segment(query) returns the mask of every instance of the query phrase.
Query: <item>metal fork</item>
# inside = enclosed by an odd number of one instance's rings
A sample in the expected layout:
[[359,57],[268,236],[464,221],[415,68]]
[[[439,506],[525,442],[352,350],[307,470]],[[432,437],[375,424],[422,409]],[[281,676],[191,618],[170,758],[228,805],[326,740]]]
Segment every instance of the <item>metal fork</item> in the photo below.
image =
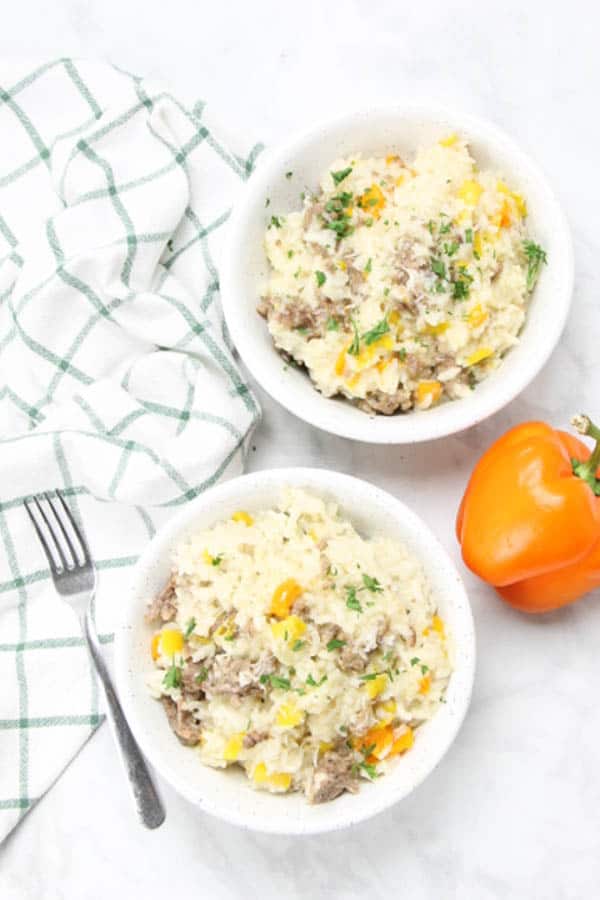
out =
[[96,586],[96,569],[83,532],[74,519],[60,491],[56,490],[53,496],[46,492],[23,502],[48,560],[54,586],[58,594],[77,606],[85,639],[95,667],[102,683],[107,703],[108,718],[120,750],[140,820],[147,828],[157,828],[165,819],[164,807],[153,783],[145,761],[126,720],[102,655],[91,612]]

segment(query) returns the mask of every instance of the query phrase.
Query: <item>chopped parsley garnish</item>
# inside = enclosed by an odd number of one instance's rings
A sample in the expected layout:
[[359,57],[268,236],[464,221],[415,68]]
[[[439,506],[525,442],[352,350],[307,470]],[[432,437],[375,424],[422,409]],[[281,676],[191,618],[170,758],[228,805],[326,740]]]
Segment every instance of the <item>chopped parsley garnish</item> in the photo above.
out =
[[326,331],[339,331],[339,322],[334,318],[330,316],[327,320],[326,325]]
[[435,224],[432,219],[427,223],[427,227],[431,235],[433,235]]
[[405,361],[407,354],[406,348],[403,347],[398,350],[398,357],[401,362]]
[[211,565],[215,567],[220,565],[225,555],[221,553],[211,559]]
[[422,674],[424,675],[429,671],[429,667],[427,665],[423,664],[420,667]]
[[267,197],[265,201],[265,208],[267,208],[270,204],[270,198]]
[[194,630],[196,626],[196,619],[192,617],[188,622],[185,629],[184,634],[184,639],[186,640],[190,637]]
[[322,685],[327,679],[327,675],[323,675],[321,679],[317,683],[311,674],[309,674],[306,680],[307,684],[312,687],[318,687]]
[[455,241],[451,241],[450,243],[444,243],[444,251],[447,256],[453,256],[459,248],[459,243]]
[[368,590],[374,593],[382,592],[383,589],[377,579],[370,576],[364,573],[362,577],[364,587]]
[[373,259],[369,258],[364,268],[364,272],[369,273],[372,271],[372,260]]
[[259,680],[261,684],[265,684],[270,683],[272,687],[284,690],[290,690],[291,686],[289,679],[273,674],[265,674],[260,676]]
[[471,277],[463,273],[458,280],[452,283],[452,299],[457,300],[461,300],[465,299],[469,296]]
[[299,651],[305,644],[306,642],[302,640],[298,639],[296,639],[292,647],[292,651],[295,652]]
[[420,662],[420,658],[418,657],[412,657],[410,661],[411,666],[413,666],[419,663]]
[[433,258],[431,261],[431,268],[433,272],[441,278],[446,278],[446,270],[445,263],[441,260]]
[[182,681],[182,668],[176,665],[173,656],[172,664],[166,672],[163,678],[163,684],[166,689],[175,689],[181,687]]
[[375,672],[374,673],[370,673],[362,675],[359,676],[359,680],[364,681],[370,681],[375,680],[378,676],[379,673]]
[[321,287],[326,281],[326,274],[321,271],[317,270],[316,272],[315,270],[315,276],[318,286]]
[[366,772],[368,776],[371,780],[375,780],[378,776],[377,770],[375,765],[364,761],[359,764],[359,768]]
[[289,171],[285,173],[285,175],[286,179],[290,179],[293,175],[293,171]]
[[355,230],[350,223],[349,217],[344,215],[342,218],[331,220],[324,220],[324,227],[334,231],[340,239],[347,236]]
[[352,318],[351,321],[354,333],[354,336],[351,344],[347,352],[351,355],[357,356],[360,351],[360,338],[356,323]]
[[343,647],[346,645],[346,641],[340,640],[334,638],[328,642],[326,646],[328,651],[331,652],[335,650]]
[[201,683],[207,679],[208,675],[208,669],[202,666],[195,678],[196,683]]
[[282,227],[282,222],[280,217],[272,215],[271,218],[269,228],[273,227],[280,228]]
[[473,231],[471,228],[467,228],[465,232],[465,242],[468,243],[472,243],[473,241]]
[[335,185],[339,185],[352,171],[352,167],[347,167],[347,168],[330,173],[335,184]]
[[[447,222],[441,222],[439,227],[439,231],[440,235],[446,234],[450,231],[452,224],[451,219]],[[446,218],[446,214],[440,214]]]
[[527,278],[527,290],[532,291],[538,279],[542,265],[547,263],[547,255],[541,246],[531,241],[524,241],[523,248],[528,263]]
[[288,258],[291,259],[294,255],[294,251],[290,249],[287,253]]
[[362,613],[363,611],[362,607],[356,593],[356,588],[352,586],[348,586],[346,589],[346,607],[358,613]]
[[375,342],[385,334],[390,331],[389,324],[386,317],[385,317],[362,336],[365,343],[368,346]]
[[229,634],[224,637],[224,640],[227,641],[231,642],[231,641],[235,640],[235,634]]

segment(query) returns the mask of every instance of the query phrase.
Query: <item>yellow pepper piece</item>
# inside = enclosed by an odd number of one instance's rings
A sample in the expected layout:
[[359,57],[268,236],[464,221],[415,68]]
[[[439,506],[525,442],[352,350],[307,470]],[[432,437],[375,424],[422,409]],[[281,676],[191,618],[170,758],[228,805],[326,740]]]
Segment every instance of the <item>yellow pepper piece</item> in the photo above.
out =
[[380,725],[383,726],[387,725],[392,722],[395,713],[397,709],[397,704],[393,698],[388,701],[381,703],[376,707]]
[[204,549],[202,552],[202,558],[204,562],[208,565],[212,565],[213,561],[213,557],[211,555],[208,551],[209,550]]
[[156,661],[160,655],[159,651],[159,647],[161,635],[160,632],[153,635],[151,642],[151,653],[152,659]]
[[295,579],[291,578],[281,583],[275,590],[272,597],[270,613],[280,619],[284,619],[288,616],[294,603],[303,593],[303,589]]
[[337,358],[335,365],[335,374],[341,377],[344,373],[346,364],[346,347],[340,353]]
[[440,324],[434,325],[427,323],[424,329],[424,333],[431,335],[438,335],[442,334],[447,330],[449,326],[449,322],[441,322]]
[[429,693],[431,686],[431,676],[428,674],[421,678],[419,682],[419,693],[426,695],[425,694]]
[[295,727],[303,721],[304,713],[292,702],[281,704],[276,716],[276,724],[283,728],[291,728]]
[[245,525],[250,526],[254,524],[254,519],[247,511],[240,510],[233,513],[232,520],[236,522],[243,522]]
[[390,756],[403,753],[412,748],[414,744],[414,732],[409,726],[406,731],[395,740],[390,751]]
[[465,180],[458,191],[458,196],[467,206],[475,206],[479,201],[484,188],[476,181],[472,180]]
[[274,636],[280,639],[286,639],[293,642],[306,632],[306,625],[303,620],[296,616],[292,615],[287,617],[280,621],[271,624],[271,629]]
[[420,406],[424,404],[431,398],[430,404],[428,405],[432,406],[439,401],[442,393],[442,384],[438,381],[422,381],[417,385],[416,392],[417,402]]
[[182,650],[184,645],[184,640],[182,632],[177,629],[169,629],[161,632],[160,639],[160,646],[162,655],[171,657]]
[[493,350],[488,347],[483,347],[473,352],[467,359],[466,362],[466,366],[471,366],[477,364],[493,355]]
[[387,351],[392,351],[394,344],[394,339],[389,333],[384,335],[369,345],[363,347],[356,358],[356,364],[358,369],[364,369],[371,363],[377,352],[382,350]]
[[376,676],[376,678],[365,682],[365,688],[370,698],[373,699],[383,692],[385,690],[387,683],[387,676],[384,674]]
[[511,191],[507,185],[500,180],[497,184],[497,190],[502,193],[510,197],[515,205],[517,211],[522,218],[527,217],[527,207],[524,198],[518,193]]
[[467,318],[468,323],[471,328],[478,328],[488,319],[488,313],[480,304],[476,304],[468,313]]
[[399,176],[399,177],[395,179],[395,185],[398,187],[402,186],[405,180],[405,176]]
[[378,185],[373,184],[358,198],[358,203],[362,210],[378,219],[381,213],[386,204],[386,201],[382,191]]
[[245,732],[241,732],[230,737],[225,746],[223,754],[224,761],[232,762],[237,760],[242,749]]
[[454,133],[453,133],[439,141],[439,144],[444,147],[450,147],[454,145],[458,140],[458,136]]
[[335,746],[334,742],[320,742],[319,747],[319,754],[323,754],[333,749]]
[[443,620],[436,613],[432,620],[432,627],[442,638],[445,637],[445,626]]
[[278,773],[268,774],[264,763],[259,763],[254,769],[252,775],[254,782],[258,784],[267,783],[280,790],[287,791],[291,785],[292,777],[290,773]]
[[375,763],[388,755],[393,743],[393,731],[388,725],[384,726],[379,725],[372,728],[359,738],[356,744],[356,749],[363,752],[370,747],[370,753],[367,757],[367,762]]
[[388,154],[385,159],[386,165],[390,165],[396,162],[400,162],[400,158],[398,155]]
[[345,260],[339,260],[337,264],[339,269],[343,271],[347,271],[347,264]]

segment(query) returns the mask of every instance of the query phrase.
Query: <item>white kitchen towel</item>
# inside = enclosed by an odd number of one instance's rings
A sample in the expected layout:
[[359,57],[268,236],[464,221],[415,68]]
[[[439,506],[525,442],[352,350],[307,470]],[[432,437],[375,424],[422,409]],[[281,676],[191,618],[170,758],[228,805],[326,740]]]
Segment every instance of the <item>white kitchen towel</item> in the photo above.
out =
[[101,721],[98,690],[74,612],[55,596],[45,559],[22,506],[25,496],[60,487],[83,524],[100,573],[95,615],[102,642],[108,644],[131,568],[144,544],[171,512],[219,480],[240,473],[260,408],[232,359],[219,302],[214,249],[237,187],[250,175],[260,144],[241,157],[225,147],[205,119],[202,103],[188,109],[161,86],[132,76],[109,65],[61,59],[34,68],[0,62],[0,526],[0,841],[39,799]]

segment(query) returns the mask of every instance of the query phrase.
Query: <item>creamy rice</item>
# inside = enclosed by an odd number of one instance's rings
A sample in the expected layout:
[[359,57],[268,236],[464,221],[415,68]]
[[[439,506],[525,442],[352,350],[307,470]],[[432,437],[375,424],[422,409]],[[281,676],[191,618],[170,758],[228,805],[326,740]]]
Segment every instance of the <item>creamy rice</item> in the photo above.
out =
[[462,398],[501,363],[503,355],[516,344],[526,315],[528,301],[546,253],[528,237],[526,201],[495,172],[478,170],[465,142],[454,135],[420,151],[409,164],[396,155],[368,158],[358,155],[333,161],[314,196],[303,196],[303,209],[285,216],[271,215],[264,242],[271,269],[259,306],[275,344],[287,359],[305,367],[318,390],[326,396],[343,395],[368,412],[385,413],[427,408],[445,400]]
[[387,772],[412,746],[418,728],[435,713],[443,699],[451,671],[449,640],[421,565],[399,543],[382,536],[364,540],[333,504],[303,490],[287,488],[277,508],[251,513],[241,511],[174,548],[172,581],[152,605],[148,618],[158,626],[152,641],[154,668],[148,679],[150,691],[163,702],[172,726],[183,742],[194,746],[200,762],[217,768],[242,767],[254,788],[275,792],[304,791],[311,802],[323,802]]

